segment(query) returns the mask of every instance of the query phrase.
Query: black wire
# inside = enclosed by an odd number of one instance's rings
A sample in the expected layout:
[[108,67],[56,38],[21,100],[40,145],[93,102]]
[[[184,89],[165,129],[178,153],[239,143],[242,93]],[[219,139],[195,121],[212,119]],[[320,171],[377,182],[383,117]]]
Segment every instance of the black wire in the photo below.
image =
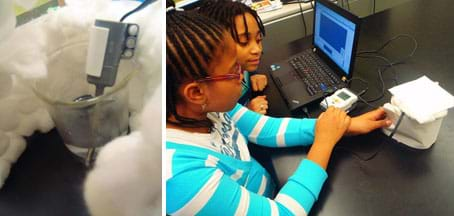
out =
[[304,2],[302,3],[308,3],[304,0],[295,0],[296,1],[283,2],[282,4],[286,5],[287,4],[300,4],[300,1]]
[[343,150],[349,153],[357,159],[361,161],[366,162],[373,159],[374,158],[381,152],[384,146],[382,141],[382,143],[380,143],[379,149],[373,153],[369,156],[363,158],[361,155],[351,150],[346,147],[338,145],[336,145],[334,150]]
[[[351,154],[357,159],[361,161],[366,162],[373,159],[374,158],[382,151],[384,146],[384,142],[381,142],[378,150],[371,154],[371,155],[364,158],[359,154],[354,151],[351,150],[346,147],[338,145],[336,145],[335,150],[343,150]],[[392,139],[393,136],[397,130],[405,114],[406,113],[402,112],[393,130],[388,136],[388,137]]]
[[311,118],[310,114],[307,107],[303,107],[302,110],[304,114],[305,114],[307,118]]
[[[392,68],[391,62],[384,57],[382,56],[359,56],[357,57],[370,58],[379,58],[389,63],[386,65],[379,66],[378,70],[378,74],[381,86],[381,93],[376,97],[372,99],[366,100],[364,100],[368,103],[374,102],[379,100],[384,97],[385,91],[385,84],[383,78],[383,72],[385,72],[388,68]],[[384,70],[382,70],[382,67],[384,67]]]
[[[384,83],[382,73],[388,69],[396,65],[404,63],[408,59],[413,56],[418,46],[418,44],[415,38],[409,35],[398,35],[389,40],[383,45],[379,48],[375,50],[366,51],[358,52],[357,57],[370,58],[377,58],[382,60],[388,63],[379,67],[378,72],[382,87],[382,92],[377,98],[367,101],[362,98],[359,94],[358,97],[362,102],[373,108],[378,108],[369,103],[381,99],[384,95],[385,84]],[[377,54],[387,46],[393,41],[401,37],[407,37],[413,40],[415,45],[410,54],[398,61],[392,62],[384,56],[378,55],[369,55],[374,53]],[[379,149],[369,156],[364,158],[359,154],[343,146],[336,146],[334,150],[343,150],[348,152],[357,159],[365,162],[371,160],[377,156],[382,150],[385,144],[382,142],[379,147]],[[400,125],[401,122],[405,114],[402,112],[393,130],[388,137],[392,138],[395,133]],[[368,83],[366,81],[359,78],[355,78],[364,82],[364,83]],[[354,78],[353,78],[349,80],[348,79],[347,83],[351,82]],[[362,54],[368,54],[366,55],[360,55]],[[384,70],[381,68],[384,67]]]
[[327,96],[328,97],[330,93],[325,90],[327,89],[323,90],[323,99],[326,105],[326,109],[328,109],[329,105],[327,100]]
[[350,7],[349,0],[346,0],[347,4],[347,8],[350,12]]
[[[365,89],[364,89],[358,93],[355,92],[359,100],[364,103],[370,107],[375,109],[379,107],[377,107],[371,104],[362,98],[361,96],[367,92],[368,88],[368,82],[361,78],[357,77],[354,77],[348,80],[347,81],[347,85],[349,85],[351,81],[356,80],[362,81],[366,85]],[[351,91],[353,91],[352,89]]]
[[[379,66],[378,71],[378,75],[380,80],[381,88],[381,93],[375,98],[368,100],[364,100],[364,102],[368,102],[369,103],[377,101],[384,97],[385,91],[385,84],[383,78],[383,74],[386,70],[390,68],[394,69],[393,66],[400,64],[402,64],[407,60],[413,56],[416,51],[418,44],[416,40],[413,36],[405,34],[401,34],[392,38],[386,42],[380,47],[378,49],[372,50],[360,51],[357,53],[357,57],[366,58],[377,58],[382,60],[386,62],[386,64],[384,65]],[[393,62],[391,61],[387,58],[381,55],[380,54],[380,50],[381,51],[385,48],[392,42],[403,37],[404,37],[412,39],[414,43],[414,47],[408,55],[401,59]],[[397,78],[397,74],[394,70],[394,79],[396,83],[398,83]],[[373,54],[378,54],[376,55],[371,55]]]
[[298,0],[298,4],[299,6],[302,19],[304,28],[304,37],[308,36],[307,35],[307,28],[304,16],[303,10],[301,5],[302,1],[303,0]]
[[405,61],[407,57],[408,58],[409,58],[413,56],[418,46],[418,44],[416,40],[413,36],[406,34],[400,34],[398,35],[397,35],[385,42],[382,46],[377,49],[373,50],[369,50],[359,51],[358,50],[357,55],[363,54],[378,53],[388,46],[390,43],[400,38],[409,38],[413,41],[414,45],[414,47],[408,56],[400,61]]
[[124,22],[122,21],[127,18],[130,15],[140,10],[141,10],[151,3],[157,0],[144,0],[146,1],[142,2],[139,6],[127,13],[121,17],[120,22]]
[[370,107],[374,109],[377,109],[378,107],[371,104],[360,96],[358,94],[357,98],[358,97],[359,100],[360,98],[360,101],[364,103]]
[[364,90],[360,91],[360,92],[356,94],[359,96],[360,96],[366,93],[368,89],[368,82],[361,78],[357,77],[352,77],[352,78],[346,81],[347,82],[347,86],[351,87],[350,86],[350,83],[354,80],[358,80],[363,82],[366,86]]
[[[374,158],[382,151],[384,146],[384,142],[381,142],[378,150],[371,154],[371,155],[364,158],[359,154],[351,150],[346,147],[338,145],[336,145],[335,150],[343,150],[350,153],[351,154],[357,159],[361,161],[366,162],[373,159]],[[388,137],[391,138],[392,138],[395,133],[400,125],[401,122],[405,114],[406,113],[402,112],[393,130]]]
[[392,138],[400,124],[402,120],[405,115],[405,113],[403,112],[401,112],[401,115],[400,115],[398,120],[392,132],[390,133],[389,138]]

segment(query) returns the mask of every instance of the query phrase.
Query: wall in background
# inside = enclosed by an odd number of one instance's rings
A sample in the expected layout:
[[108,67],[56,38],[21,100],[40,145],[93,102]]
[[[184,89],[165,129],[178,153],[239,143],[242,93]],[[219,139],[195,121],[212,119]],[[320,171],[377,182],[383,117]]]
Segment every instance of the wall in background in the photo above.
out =
[[33,19],[38,17],[46,13],[49,8],[52,8],[60,5],[64,5],[64,0],[38,0],[35,4],[32,9],[28,10],[16,4],[14,6],[15,13],[17,17],[17,26],[21,25],[28,22]]
[[[271,50],[276,47],[284,45],[290,42],[301,38],[307,35],[311,35],[313,31],[313,11],[311,7],[303,7],[304,20],[305,20],[307,32],[304,32],[303,21],[298,4],[285,5],[284,7],[293,7],[293,10],[285,10],[290,12],[284,16],[276,19],[268,19],[268,14],[265,13],[260,15],[264,21],[266,32],[266,36],[264,39],[264,51]],[[374,13],[374,0],[348,0],[349,4],[346,0],[342,2],[338,0],[338,5],[342,6],[356,15],[360,17],[365,17]],[[379,12],[411,0],[375,0],[375,13]]]

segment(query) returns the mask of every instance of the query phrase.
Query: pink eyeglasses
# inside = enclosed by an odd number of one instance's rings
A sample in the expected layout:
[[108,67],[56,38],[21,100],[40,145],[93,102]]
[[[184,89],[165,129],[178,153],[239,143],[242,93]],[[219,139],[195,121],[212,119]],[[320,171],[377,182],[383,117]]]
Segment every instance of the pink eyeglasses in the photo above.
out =
[[202,82],[217,81],[228,80],[237,79],[237,80],[241,78],[241,76],[242,72],[243,72],[239,63],[237,63],[234,68],[233,71],[233,73],[223,74],[225,75],[211,76],[207,76],[207,77],[195,80],[197,82]]

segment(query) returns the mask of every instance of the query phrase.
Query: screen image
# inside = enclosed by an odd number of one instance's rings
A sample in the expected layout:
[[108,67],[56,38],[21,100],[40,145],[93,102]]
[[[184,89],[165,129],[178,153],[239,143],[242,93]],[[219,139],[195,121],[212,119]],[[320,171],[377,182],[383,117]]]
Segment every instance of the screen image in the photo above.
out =
[[339,53],[345,52],[344,51],[346,43],[347,31],[347,30],[338,25],[333,21],[325,15],[322,14],[321,17],[320,24],[324,27],[320,29],[320,36]]
[[337,96],[342,99],[345,100],[349,99],[351,97],[349,95],[344,92],[340,92]]
[[315,16],[314,44],[326,55],[341,68],[344,73],[348,75],[351,65],[351,60],[355,33],[356,25],[352,22],[320,3],[316,3]]

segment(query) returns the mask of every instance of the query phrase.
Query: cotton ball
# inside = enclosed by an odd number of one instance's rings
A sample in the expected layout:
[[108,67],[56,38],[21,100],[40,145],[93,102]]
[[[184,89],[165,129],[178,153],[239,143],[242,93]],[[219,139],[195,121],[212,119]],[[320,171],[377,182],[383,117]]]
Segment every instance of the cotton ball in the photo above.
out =
[[14,86],[11,92],[11,94],[9,98],[9,103],[16,107],[17,112],[21,114],[29,114],[36,111],[39,107],[43,107],[44,105],[42,101],[38,98],[30,88],[28,85],[31,85],[28,83],[24,81],[26,80],[21,80],[16,77],[13,77],[13,84]]
[[47,133],[49,131],[55,126],[50,114],[47,109],[39,109],[35,114],[38,118],[37,128],[36,129],[43,133]]
[[134,77],[130,80],[128,85],[129,97],[129,107],[131,111],[136,112],[140,112],[144,106],[146,94],[147,94],[146,83],[147,78],[144,73],[136,73]]
[[6,151],[0,158],[8,162],[12,163],[16,162],[20,155],[22,154],[26,147],[26,143],[23,137],[10,133],[8,133],[8,134],[10,138],[10,144]]
[[147,78],[143,80],[147,80],[145,88],[149,97],[155,88],[161,83],[162,45],[161,35],[160,31],[156,31],[156,29],[162,29],[163,22],[161,14],[154,11],[161,11],[161,4],[151,4],[149,7],[145,8],[143,12],[137,14],[137,21],[141,27],[141,32],[139,35],[139,37],[136,55],[138,60],[142,67],[142,71]]
[[0,71],[0,100],[8,95],[11,91],[13,85],[13,81],[11,75],[6,73],[4,73]]
[[11,67],[13,68],[15,72],[22,77],[30,79],[31,78],[36,78],[45,76],[47,69],[45,62],[42,60],[46,58],[44,54],[39,52],[31,52],[26,55],[24,55],[24,59],[18,60],[12,63]]
[[[147,157],[149,158],[149,165],[151,172],[156,173],[161,173],[162,165],[161,157],[162,147],[162,117],[163,115],[161,106],[162,102],[161,85],[158,85],[156,90],[151,98],[147,103],[145,107],[142,115],[141,124],[141,133],[143,134],[144,140],[143,144],[149,149]],[[152,175],[149,181],[150,192],[154,195],[155,199],[153,203],[154,208],[160,208],[161,198],[161,189],[160,185],[162,176],[158,174],[159,175]]]
[[161,212],[161,195],[162,191],[161,182],[161,147],[162,106],[156,104],[162,104],[161,99],[161,86],[158,85],[156,90],[144,108],[140,130],[129,135],[115,139],[106,145],[100,152],[93,170],[89,173],[85,183],[84,197],[92,215],[159,215]]
[[6,102],[11,100],[2,100],[2,102],[0,105],[0,120],[1,118],[0,125],[0,130],[5,131],[11,131],[15,129],[19,126],[19,116],[17,112],[16,111],[16,105]]
[[88,44],[88,30],[91,25],[93,25],[94,18],[94,14],[93,7],[80,8],[69,5],[64,7],[43,17],[45,20],[45,25],[42,26],[43,31],[46,32],[46,54],[51,55],[63,47],[83,43]]
[[92,215],[155,215],[152,213],[160,213],[161,209],[161,205],[152,205],[156,198],[160,200],[161,194],[154,193],[155,190],[160,190],[161,185],[150,184],[150,180],[161,176],[152,167],[155,161],[152,159],[161,160],[157,158],[150,159],[151,151],[149,147],[143,140],[140,132],[135,132],[128,136],[117,138],[105,146],[101,151],[97,159],[95,167],[89,174],[85,183],[85,199]]
[[[1,188],[4,183],[5,179],[8,177],[12,163],[16,162],[18,158],[22,153],[25,150],[26,146],[25,140],[23,138],[13,134],[9,133],[5,135],[9,138],[0,138],[1,139],[9,139],[9,144],[7,147],[6,151],[2,154],[0,156],[0,186]],[[2,145],[3,141],[0,141],[0,145]]]
[[21,97],[17,99],[18,109],[18,110],[20,113],[25,115],[30,114],[36,111],[37,109],[38,108],[43,106],[43,104],[35,97],[31,97],[31,96],[29,97]]
[[[88,42],[83,43],[79,43],[75,45],[71,45],[60,50],[56,56],[48,62],[48,67],[49,73],[57,78],[58,76],[58,80],[67,80],[70,84],[72,78],[77,78],[83,81],[84,85],[86,83],[86,79],[85,70],[87,50]],[[48,78],[53,78],[52,76]]]
[[2,156],[6,151],[9,147],[10,143],[10,137],[6,135],[6,133],[2,131],[0,131],[0,159]]
[[39,18],[21,26],[14,31],[12,35],[14,39],[14,43],[9,43],[5,45],[4,49],[10,51],[2,53],[2,64],[0,67],[8,69],[10,73],[13,73],[25,78],[35,78],[45,76],[47,70],[45,65],[46,57],[44,53],[45,38],[41,28],[40,30],[40,18]]
[[20,115],[20,125],[13,131],[17,134],[23,136],[28,136],[32,135],[35,130],[38,130],[45,133],[49,131],[54,125],[50,116],[46,109],[41,109],[37,110],[37,111],[27,115]]
[[6,101],[0,108],[0,115],[6,115],[1,119],[5,119],[5,121],[1,123],[0,128],[3,124],[3,130],[8,131],[15,131],[19,134],[24,136],[28,136],[32,134],[34,129],[33,128],[33,119],[29,118],[18,110],[22,108],[22,104],[20,104],[17,95],[12,95],[3,101]]
[[[132,10],[136,8],[140,3],[141,2],[133,1],[114,1],[109,4],[103,7],[99,7],[102,5],[97,5],[98,10],[96,14],[96,18],[98,19],[107,20],[119,21],[123,16],[123,15]],[[128,16],[128,20],[125,20],[125,22],[130,22],[129,18]],[[129,15],[133,17],[133,14]]]
[[30,118],[29,116],[21,116],[19,120],[20,123],[19,126],[13,131],[17,134],[21,136],[31,136],[37,127],[37,124],[34,118]]
[[143,107],[144,101],[144,93],[146,77],[145,77],[139,64],[132,60],[122,60],[119,65],[117,79],[117,83],[121,82],[129,75],[133,72],[131,79],[129,80],[126,88],[128,88],[129,96],[128,104],[130,112],[140,112]]
[[9,161],[3,160],[0,156],[0,188],[2,187],[4,183],[10,172],[11,164]]
[[12,80],[13,86],[11,93],[12,95],[29,96],[35,96],[33,91],[31,90],[30,85],[31,84],[30,80],[26,80],[18,78],[18,76],[12,76]]
[[[160,11],[161,7],[160,2],[156,2],[135,13],[130,15],[125,21],[131,23],[137,23],[140,27],[135,55],[132,62],[131,60],[121,61],[119,69],[119,80],[127,74],[134,70],[138,70],[129,82],[128,87],[130,97],[129,102],[130,111],[140,113],[144,105],[145,98],[148,98],[152,94],[156,87],[161,81],[161,60],[162,53],[161,42],[162,44],[161,33],[155,29],[161,29],[162,25],[162,19],[159,13],[155,11]],[[132,1],[127,4],[119,4],[120,2],[111,5],[112,9],[108,9],[102,12],[122,11],[114,8],[120,8],[117,6],[122,6],[123,9],[138,4]],[[118,15],[117,13],[107,18],[113,19],[111,17]],[[121,13],[120,12],[119,17],[125,13]]]
[[[162,23],[160,16],[160,1],[145,8],[141,11],[130,16],[125,22],[138,23],[141,28],[139,35],[139,43],[135,53],[141,67],[139,72],[129,84],[130,94],[134,101],[129,106],[135,111],[130,124],[141,125],[140,129],[127,136],[118,138],[107,144],[101,151],[97,159],[94,169],[89,173],[85,183],[85,199],[92,215],[156,215],[161,214],[161,195],[162,191],[161,182],[161,137],[162,117],[161,76],[161,34],[155,29],[161,29]],[[136,121],[138,113],[144,103],[144,98],[150,98],[145,107],[140,122]],[[127,70],[120,70],[119,74],[127,74]]]
[[61,8],[58,10],[50,12],[44,19],[46,19],[46,24],[42,28],[47,32],[48,44],[49,50],[53,50],[60,45],[83,41],[88,41],[88,30],[94,23],[96,13],[98,13],[107,7],[112,2],[109,0],[98,0],[94,1],[90,0],[65,0],[66,6]]
[[139,117],[141,117],[140,113],[136,112],[131,112],[131,114],[129,118],[129,124],[131,131],[136,131],[140,126],[140,122],[141,118]]
[[70,101],[82,95],[88,94],[89,85],[86,80],[85,69],[85,64],[86,44],[80,44],[77,46],[67,47],[51,58],[48,64],[48,78],[37,80],[35,84],[37,91],[54,100],[65,101]]
[[[2,25],[0,29],[0,41],[5,42],[6,42],[5,39],[10,39],[9,37],[14,30],[16,23],[16,21],[13,9],[12,1],[10,0],[1,0],[0,3],[0,17]],[[0,48],[2,48],[1,45],[0,43]],[[0,50],[4,50],[2,49],[0,49]]]
[[[10,73],[22,74],[26,78],[28,74],[32,77],[38,77],[42,71],[24,70],[26,71],[21,70],[24,68],[34,68],[35,63],[39,62],[43,63],[41,58],[36,58],[43,50],[45,39],[43,32],[39,25],[38,26],[40,18],[38,18],[15,29],[12,33],[10,39],[12,40],[9,42],[1,43],[1,50],[8,50],[8,52],[2,52],[2,55],[0,57],[0,68],[9,72]],[[24,62],[29,64],[27,65],[22,65],[22,67],[19,67],[21,63],[25,63]]]
[[4,101],[1,103],[3,103],[7,104],[7,106],[15,110],[16,113],[21,114],[28,114],[32,113],[38,109],[39,108],[44,106],[42,102],[35,96],[31,94],[30,95],[26,95],[20,94],[16,91],[16,85],[12,92],[11,93],[8,97],[0,101]]
[[[150,142],[149,144],[161,149],[161,139],[162,133],[161,135],[162,119],[162,96],[161,94],[162,90],[161,85],[158,85],[157,89],[148,101],[143,111],[141,119],[141,130],[147,143]],[[158,152],[161,154],[161,151]]]

